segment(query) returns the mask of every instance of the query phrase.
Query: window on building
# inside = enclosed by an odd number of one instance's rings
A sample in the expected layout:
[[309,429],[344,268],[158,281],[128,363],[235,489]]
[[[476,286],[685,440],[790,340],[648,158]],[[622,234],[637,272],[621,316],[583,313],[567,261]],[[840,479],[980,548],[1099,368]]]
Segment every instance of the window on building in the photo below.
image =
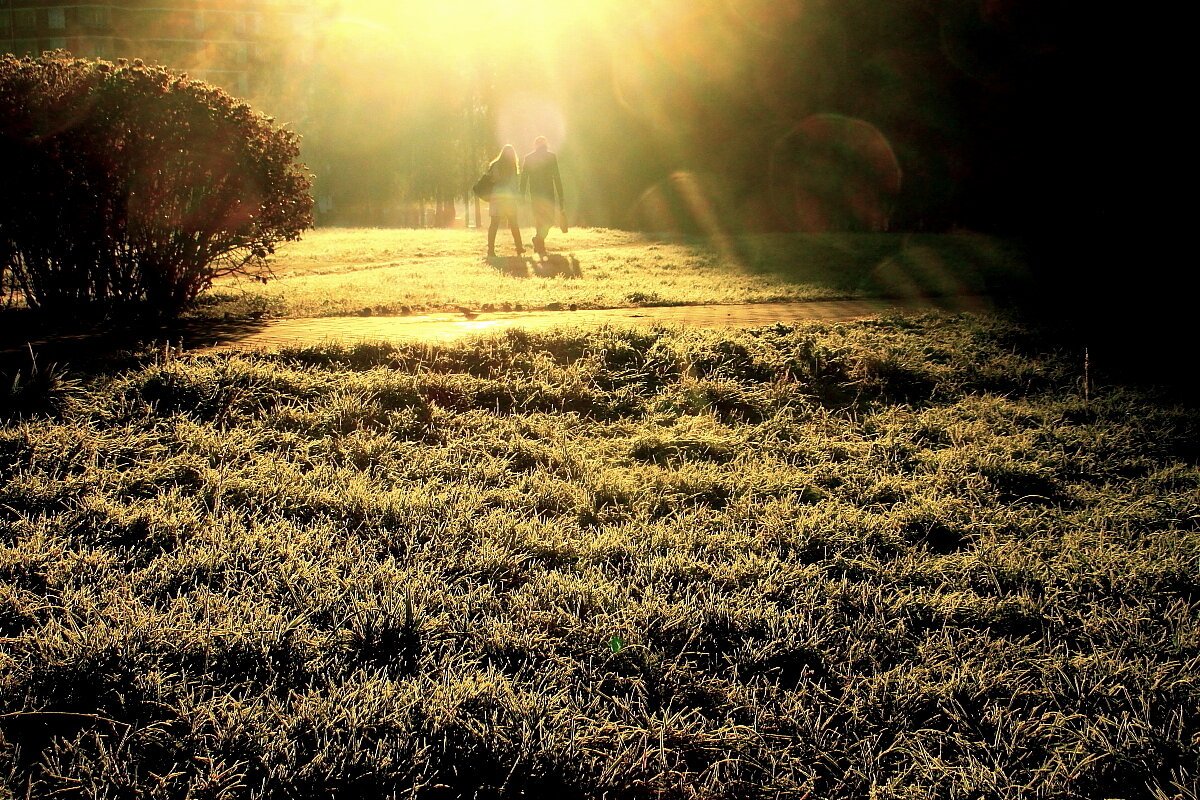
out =
[[44,50],[63,50],[67,49],[67,39],[60,37],[56,37],[45,40]]
[[194,28],[197,32],[204,32],[206,29],[206,21],[204,13],[200,11],[196,11],[194,14],[194,18],[193,22]]
[[66,13],[64,8],[58,8],[52,7],[46,9],[47,13],[47,27],[53,29],[62,29],[66,27]]
[[7,37],[11,35],[11,28],[12,22],[10,10],[0,10],[0,37]]
[[83,6],[79,8],[80,20],[84,26],[97,28],[102,27],[108,27],[110,24],[110,10],[108,6]]
[[111,59],[114,54],[113,40],[108,38],[96,38],[91,40],[92,44],[92,53],[95,58]]
[[35,28],[37,24],[36,9],[26,8],[13,10],[13,26],[15,30],[31,30]]

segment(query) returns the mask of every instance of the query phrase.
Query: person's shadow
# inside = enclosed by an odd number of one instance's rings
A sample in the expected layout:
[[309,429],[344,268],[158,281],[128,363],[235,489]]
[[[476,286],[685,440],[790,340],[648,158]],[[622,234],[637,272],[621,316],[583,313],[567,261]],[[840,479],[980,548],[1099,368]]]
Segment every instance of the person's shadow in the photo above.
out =
[[492,256],[488,258],[488,263],[498,271],[511,277],[524,278],[530,277],[530,258],[519,256]]
[[560,254],[549,254],[544,258],[533,262],[534,273],[540,277],[559,277],[578,278],[582,275],[578,259],[573,256],[564,256]]
[[488,259],[490,265],[502,273],[512,277],[527,278],[534,276],[545,278],[560,277],[577,278],[582,276],[579,260],[572,255],[550,254],[543,258],[518,256],[497,256]]

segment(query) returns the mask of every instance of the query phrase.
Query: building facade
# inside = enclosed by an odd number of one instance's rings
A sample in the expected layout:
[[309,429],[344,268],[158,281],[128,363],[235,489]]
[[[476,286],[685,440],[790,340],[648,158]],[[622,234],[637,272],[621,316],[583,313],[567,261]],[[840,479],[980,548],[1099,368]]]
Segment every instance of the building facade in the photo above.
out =
[[46,0],[0,0],[0,52],[34,56],[46,50],[65,50],[78,57],[108,59],[139,58],[147,63],[159,64],[215,84],[243,98],[271,92],[290,70],[302,69],[311,61],[317,3],[307,0],[109,0],[105,2]]

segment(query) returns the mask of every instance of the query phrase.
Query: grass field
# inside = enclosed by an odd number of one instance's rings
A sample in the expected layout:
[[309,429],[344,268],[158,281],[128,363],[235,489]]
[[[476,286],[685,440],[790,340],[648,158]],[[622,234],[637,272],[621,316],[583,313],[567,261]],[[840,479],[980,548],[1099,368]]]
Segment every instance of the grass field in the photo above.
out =
[[[829,800],[1196,798],[1200,764],[1200,418],[1149,393],[1094,380],[1078,352],[1050,353],[1033,333],[1000,320],[926,315],[843,325],[710,333],[659,330],[507,336],[468,344],[327,346],[268,355],[144,356],[137,364],[74,389],[47,381],[44,413],[9,414],[0,435],[0,797],[207,798],[803,798]],[[642,268],[655,245],[608,234],[613,269]],[[290,255],[301,287],[327,258]],[[301,289],[279,301],[287,314],[304,311]],[[578,249],[585,277],[598,261]],[[453,259],[464,241],[446,234]]]
[[401,314],[452,309],[456,306],[541,309],[554,303],[589,308],[847,298],[885,294],[987,292],[1021,282],[1021,262],[1004,242],[977,235],[846,234],[745,236],[723,242],[658,237],[605,229],[577,229],[548,238],[556,259],[546,265],[512,256],[512,239],[500,238],[497,252],[510,255],[490,262],[484,258],[485,232],[476,230],[320,229],[308,233],[303,240],[281,246],[271,265],[276,278],[268,283],[225,281],[205,296],[200,315],[241,317],[250,312],[289,317]]

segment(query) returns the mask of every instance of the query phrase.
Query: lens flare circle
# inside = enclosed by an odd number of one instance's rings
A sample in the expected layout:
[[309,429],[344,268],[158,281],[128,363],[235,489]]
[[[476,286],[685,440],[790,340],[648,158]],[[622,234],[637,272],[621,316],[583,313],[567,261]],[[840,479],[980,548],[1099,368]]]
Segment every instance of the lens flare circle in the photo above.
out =
[[780,222],[785,228],[816,232],[844,230],[882,231],[888,229],[892,208],[901,187],[902,171],[890,141],[878,128],[863,120],[836,114],[815,114],[806,118],[776,142],[772,152],[770,174],[773,201],[781,216]]

